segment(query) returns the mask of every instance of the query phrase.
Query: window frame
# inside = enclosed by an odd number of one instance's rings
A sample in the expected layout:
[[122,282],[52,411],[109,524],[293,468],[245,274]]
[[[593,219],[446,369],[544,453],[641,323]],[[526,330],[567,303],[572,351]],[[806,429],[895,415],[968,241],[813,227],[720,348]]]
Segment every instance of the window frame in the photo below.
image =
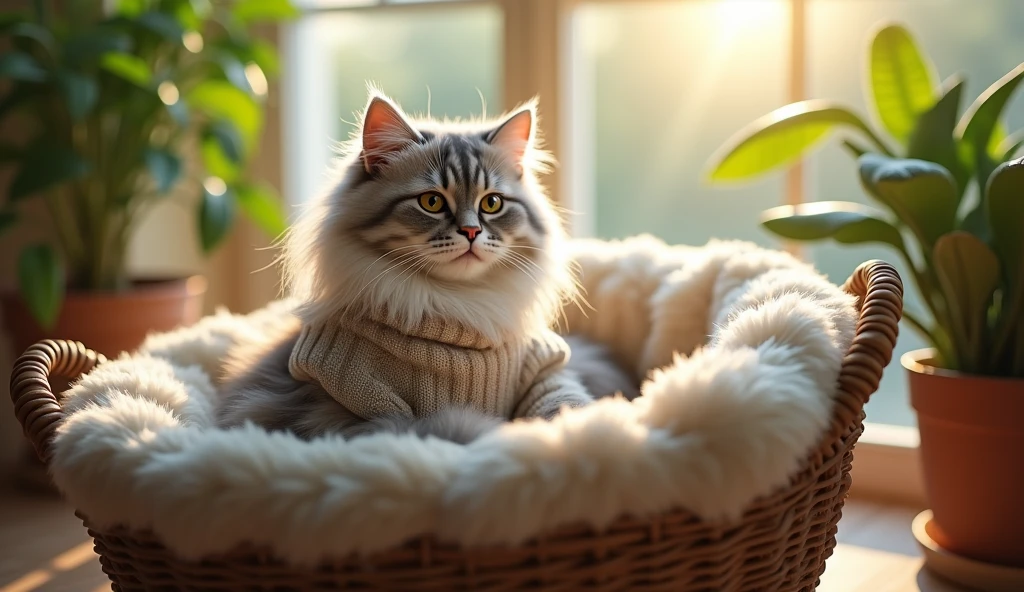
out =
[[[607,3],[697,1],[693,0],[433,0],[415,1],[378,0],[362,4],[331,6],[323,5],[303,6],[301,19],[314,17],[319,13],[338,11],[420,10],[450,8],[453,4],[498,6],[503,14],[502,100],[504,109],[508,109],[535,96],[540,98],[542,118],[548,122],[544,135],[545,147],[558,156],[560,165],[545,181],[552,198],[564,207],[579,212],[592,212],[591,204],[575,201],[592,195],[593,164],[575,147],[588,144],[587,124],[592,114],[579,107],[589,102],[576,100],[574,93],[581,86],[572,65],[574,57],[572,19],[574,10],[580,6]],[[919,454],[918,428],[867,422],[856,449],[852,495],[915,505],[925,504],[925,499]],[[285,189],[292,188],[287,160],[297,142],[295,122],[300,110],[291,106],[299,101],[293,95],[299,91],[289,80],[289,74],[296,65],[297,24],[285,24],[282,36],[282,107],[279,111],[278,123],[284,144],[281,156]],[[808,0],[785,0],[790,6],[789,72],[787,102],[807,100],[808,57],[806,16]],[[806,197],[807,178],[804,161],[800,160],[786,172],[784,196],[786,204],[802,203]],[[574,236],[593,236],[595,225],[593,218],[583,214],[574,218],[569,229]],[[798,256],[804,255],[802,249],[794,243],[785,243],[782,247]],[[901,372],[900,363],[894,359],[886,371]]]

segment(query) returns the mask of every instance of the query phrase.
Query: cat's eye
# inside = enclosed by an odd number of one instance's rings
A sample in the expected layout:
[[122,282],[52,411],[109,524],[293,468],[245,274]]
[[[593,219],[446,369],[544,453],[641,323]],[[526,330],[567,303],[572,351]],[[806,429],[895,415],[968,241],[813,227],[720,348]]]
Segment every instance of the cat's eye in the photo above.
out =
[[430,213],[435,213],[439,212],[444,208],[445,202],[442,196],[435,193],[424,193],[419,196],[418,202],[421,208]]
[[496,194],[490,194],[484,197],[480,205],[481,210],[485,213],[492,214],[499,212],[503,206],[503,200],[501,196]]

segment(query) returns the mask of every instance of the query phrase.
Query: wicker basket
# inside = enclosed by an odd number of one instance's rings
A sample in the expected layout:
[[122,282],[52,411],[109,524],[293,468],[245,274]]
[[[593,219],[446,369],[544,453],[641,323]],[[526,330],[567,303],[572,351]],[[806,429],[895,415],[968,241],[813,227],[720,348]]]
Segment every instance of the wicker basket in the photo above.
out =
[[[843,287],[857,297],[860,313],[855,339],[843,362],[831,428],[786,488],[754,502],[737,524],[707,524],[683,508],[645,519],[624,516],[600,533],[584,527],[562,528],[519,547],[469,548],[441,544],[425,536],[369,558],[339,557],[313,569],[299,569],[275,559],[269,550],[247,546],[197,562],[183,561],[165,548],[154,534],[121,527],[100,530],[90,527],[88,516],[80,516],[95,540],[95,548],[115,590],[285,590],[340,589],[405,590],[516,590],[535,588],[550,590],[662,590],[666,591],[813,590],[834,547],[838,521],[851,478],[852,449],[862,431],[863,407],[876,388],[895,344],[902,307],[902,284],[893,267],[877,260],[861,264]],[[47,378],[54,376],[74,378],[103,362],[103,357],[75,342],[46,341],[32,346],[20,357],[13,373],[11,391],[16,413],[41,458],[50,456],[49,442],[65,416]]]

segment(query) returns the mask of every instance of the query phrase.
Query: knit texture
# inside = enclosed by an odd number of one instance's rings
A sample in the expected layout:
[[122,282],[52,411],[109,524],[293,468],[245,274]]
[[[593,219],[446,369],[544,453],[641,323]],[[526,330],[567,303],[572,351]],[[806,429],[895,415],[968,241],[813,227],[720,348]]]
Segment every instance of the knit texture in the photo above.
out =
[[422,323],[413,331],[402,331],[382,317],[339,317],[326,322],[305,324],[289,359],[289,370],[296,380],[316,381],[336,400],[353,413],[365,419],[388,416],[424,417],[446,407],[470,407],[485,413],[509,419],[519,417],[551,417],[563,405],[576,406],[590,402],[590,397],[576,377],[563,369],[569,358],[569,348],[562,338],[548,330],[520,341],[493,342],[473,329],[443,320],[431,319]]

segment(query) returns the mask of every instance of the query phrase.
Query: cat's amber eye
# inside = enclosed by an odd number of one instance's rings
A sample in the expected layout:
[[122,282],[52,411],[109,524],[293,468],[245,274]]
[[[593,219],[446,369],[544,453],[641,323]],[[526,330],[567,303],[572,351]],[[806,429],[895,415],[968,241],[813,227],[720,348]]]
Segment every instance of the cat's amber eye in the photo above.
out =
[[491,194],[484,197],[480,205],[481,210],[485,213],[492,214],[497,213],[503,206],[503,200],[501,196],[496,194]]
[[444,208],[445,202],[443,197],[435,193],[425,193],[420,195],[418,201],[421,208],[428,212],[433,213],[439,212]]

